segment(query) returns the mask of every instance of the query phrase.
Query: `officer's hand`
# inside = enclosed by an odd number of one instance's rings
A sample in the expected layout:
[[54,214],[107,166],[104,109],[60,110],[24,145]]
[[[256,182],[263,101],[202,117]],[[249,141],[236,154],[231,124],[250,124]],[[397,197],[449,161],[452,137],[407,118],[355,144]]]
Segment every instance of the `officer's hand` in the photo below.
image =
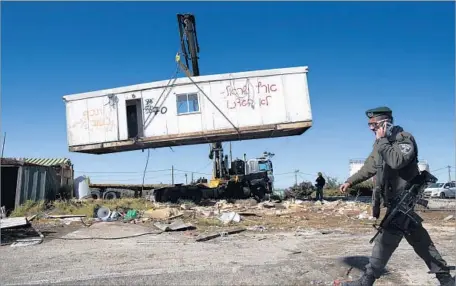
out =
[[340,186],[340,191],[343,193],[345,193],[347,190],[351,185],[350,183],[345,183]]
[[376,138],[378,139],[382,138],[386,136],[386,130],[384,125],[380,126],[376,131]]

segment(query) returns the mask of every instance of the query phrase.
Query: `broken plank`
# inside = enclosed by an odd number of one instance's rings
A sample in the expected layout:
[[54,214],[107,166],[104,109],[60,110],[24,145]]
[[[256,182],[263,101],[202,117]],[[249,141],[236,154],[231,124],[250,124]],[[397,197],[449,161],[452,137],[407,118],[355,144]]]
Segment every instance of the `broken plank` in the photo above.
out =
[[27,218],[27,221],[31,222],[32,221],[37,217],[37,214],[36,214],[32,216]]
[[256,216],[261,217],[261,215],[256,213],[250,212],[238,212],[239,215],[244,216]]
[[242,232],[246,230],[246,228],[234,228],[236,229],[232,229],[218,233],[209,234],[204,236],[202,236],[196,239],[197,242],[206,241],[219,237],[223,234],[221,233],[225,233],[229,235],[238,233]]
[[8,218],[0,219],[0,227],[1,229],[8,228],[16,227],[20,226],[24,226],[28,225],[28,221],[27,221],[26,217],[14,217],[12,218]]
[[242,232],[246,230],[247,229],[243,227],[239,227],[237,228],[231,229],[226,231],[227,234],[236,234]]
[[170,220],[181,217],[185,214],[182,213],[180,214],[169,217],[169,221]]
[[215,233],[217,234],[211,234],[200,237],[196,239],[197,242],[206,241],[216,238],[222,235],[219,233]]
[[67,218],[83,218],[87,216],[85,215],[49,215],[46,217],[51,218],[62,218],[60,219]]

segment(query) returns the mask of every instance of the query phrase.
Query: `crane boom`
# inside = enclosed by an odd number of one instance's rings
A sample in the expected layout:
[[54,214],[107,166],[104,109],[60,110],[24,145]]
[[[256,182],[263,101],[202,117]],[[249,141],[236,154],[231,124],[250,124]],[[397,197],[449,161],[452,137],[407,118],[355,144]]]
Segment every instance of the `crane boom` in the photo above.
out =
[[[182,69],[187,73],[187,76],[200,76],[199,68],[198,55],[200,51],[197,38],[195,15],[191,14],[177,14],[181,46],[181,52],[185,60],[185,68]],[[215,142],[211,144],[209,157],[213,162],[213,173],[212,175],[213,179],[220,179],[228,176],[228,156],[224,156],[222,142]],[[189,59],[191,62],[191,70],[189,64]]]
[[190,14],[178,14],[177,17],[179,28],[181,46],[181,50],[184,57],[187,68],[189,68],[189,59],[192,64],[191,72],[193,76],[200,76],[198,61],[199,46],[198,44],[196,28],[196,23],[194,15]]

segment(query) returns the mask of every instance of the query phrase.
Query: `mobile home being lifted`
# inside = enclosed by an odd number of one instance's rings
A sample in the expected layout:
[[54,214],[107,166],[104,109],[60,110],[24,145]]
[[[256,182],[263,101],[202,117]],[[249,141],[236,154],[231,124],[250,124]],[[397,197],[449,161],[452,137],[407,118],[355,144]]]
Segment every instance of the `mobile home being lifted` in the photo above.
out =
[[204,197],[241,197],[252,196],[261,199],[273,190],[273,171],[270,152],[257,159],[229,161],[223,154],[222,142],[300,135],[312,126],[312,119],[307,82],[307,67],[299,67],[245,72],[204,76],[200,76],[198,61],[199,46],[196,31],[195,17],[190,14],[177,14],[181,42],[181,53],[176,56],[177,67],[186,74],[186,78],[173,78],[169,80],[64,96],[67,118],[67,131],[69,150],[73,152],[100,154],[173,146],[211,143],[210,157],[213,161],[213,174],[209,184],[200,183],[190,186],[179,185],[156,190],[155,197],[158,201],[174,200],[178,197],[189,196],[195,200]]

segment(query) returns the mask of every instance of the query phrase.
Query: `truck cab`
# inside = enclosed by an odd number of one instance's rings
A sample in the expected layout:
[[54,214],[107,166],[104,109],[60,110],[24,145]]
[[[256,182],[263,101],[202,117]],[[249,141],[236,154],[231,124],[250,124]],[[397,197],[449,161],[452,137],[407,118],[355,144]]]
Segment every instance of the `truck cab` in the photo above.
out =
[[271,160],[267,158],[263,157],[259,157],[261,158],[251,159],[247,160],[246,169],[246,174],[249,174],[261,172],[267,172],[267,173],[269,180],[269,191],[273,191],[274,180],[273,169],[273,165]]
[[425,189],[424,194],[425,197],[436,198],[443,198],[441,199],[450,198],[455,198],[456,196],[456,182],[452,181],[451,182],[441,183],[436,183],[432,184],[427,188]]

